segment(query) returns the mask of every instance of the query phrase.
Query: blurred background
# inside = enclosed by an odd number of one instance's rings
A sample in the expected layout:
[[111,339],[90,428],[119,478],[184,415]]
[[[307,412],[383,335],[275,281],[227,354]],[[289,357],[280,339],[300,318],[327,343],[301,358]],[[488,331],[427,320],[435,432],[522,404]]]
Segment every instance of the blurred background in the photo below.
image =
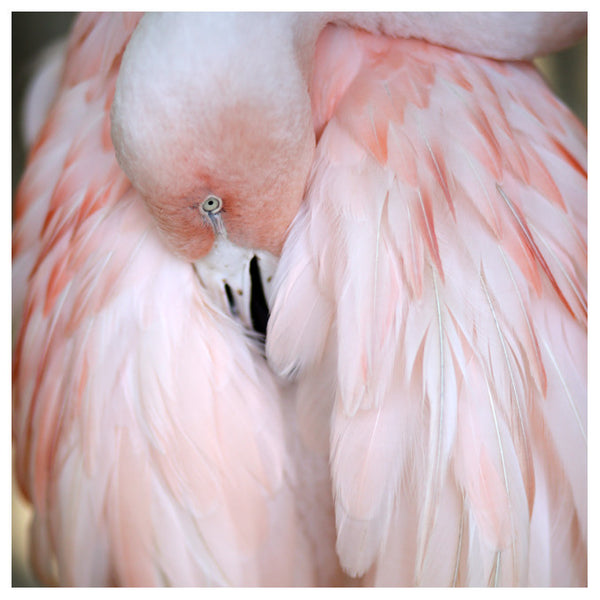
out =
[[[29,13],[12,13],[12,192],[13,196],[24,167],[26,157],[22,142],[22,134],[20,126],[22,102],[27,83],[35,67],[35,60],[41,50],[53,41],[66,35],[75,17],[75,13]],[[584,124],[587,124],[587,39],[565,51],[537,60],[536,64],[557,94],[568,105]],[[13,481],[12,494],[12,587],[34,586],[38,585],[32,575],[27,562],[27,531],[30,515]]]

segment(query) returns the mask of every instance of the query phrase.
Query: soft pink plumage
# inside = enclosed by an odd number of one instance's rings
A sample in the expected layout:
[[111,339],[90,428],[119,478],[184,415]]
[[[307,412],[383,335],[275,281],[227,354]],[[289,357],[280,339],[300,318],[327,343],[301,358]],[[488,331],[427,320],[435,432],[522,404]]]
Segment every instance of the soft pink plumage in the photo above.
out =
[[[18,195],[15,215],[13,292],[16,322],[21,322],[14,367],[14,430],[19,484],[36,509],[32,533],[33,558],[40,578],[65,584],[176,585],[337,585],[349,581],[342,571],[368,585],[585,585],[587,576],[586,401],[586,133],[527,63],[499,63],[413,40],[398,40],[331,26],[319,36],[310,88],[317,145],[302,205],[288,233],[275,278],[265,360],[258,345],[201,284],[191,264],[169,252],[163,240],[178,233],[171,222],[164,236],[114,158],[109,114],[122,55],[140,16],[81,16],[72,35],[60,90],[32,152]],[[232,198],[229,212],[244,211]],[[185,248],[183,236],[168,247]]]
[[[327,541],[333,555],[333,526],[327,517],[331,504],[313,481],[317,473],[327,488],[326,461],[315,459],[298,474],[290,456],[301,451],[292,446],[293,415],[287,415],[285,394],[240,324],[220,312],[203,291],[191,265],[167,253],[143,204],[117,165],[108,133],[111,96],[122,50],[137,19],[113,15],[80,18],[74,32],[61,93],[34,150],[18,195],[14,238],[15,274],[29,273],[26,290],[15,286],[15,299],[26,293],[24,317],[15,358],[15,390],[14,429],[19,483],[36,510],[32,548],[35,568],[42,580],[74,585],[271,585],[335,583],[337,566],[327,558],[327,545],[312,549],[316,535]],[[89,66],[99,48],[108,48],[104,62]],[[304,488],[301,507],[295,489]]]
[[[434,584],[579,585],[585,583],[586,511],[586,136],[578,122],[556,101],[530,65],[503,64],[464,55],[416,41],[394,41],[332,28],[322,35],[317,52],[313,104],[318,124],[325,122],[305,200],[281,256],[267,343],[269,359],[280,373],[295,373],[299,381],[299,410],[311,438],[319,420],[331,419],[331,432],[324,428],[321,448],[329,442],[338,534],[337,548],[343,567],[372,583],[386,585]],[[333,404],[325,404],[315,385],[332,391]],[[339,62],[353,77],[335,77]]]

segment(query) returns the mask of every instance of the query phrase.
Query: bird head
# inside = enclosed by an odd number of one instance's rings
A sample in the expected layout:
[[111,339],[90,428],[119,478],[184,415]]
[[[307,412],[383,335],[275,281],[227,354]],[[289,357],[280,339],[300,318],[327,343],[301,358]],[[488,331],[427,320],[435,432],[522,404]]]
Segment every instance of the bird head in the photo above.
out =
[[111,113],[112,137],[118,162],[146,202],[169,246],[186,260],[196,261],[211,251],[216,235],[223,233],[235,244],[279,254],[288,228],[299,207],[314,154],[315,141],[305,69],[298,48],[301,44],[279,20],[276,14],[146,14],[133,35],[122,59]]
[[211,251],[216,235],[223,234],[234,244],[279,255],[289,226],[301,203],[314,155],[315,137],[309,92],[315,41],[327,22],[336,22],[398,37],[415,37],[464,51],[502,59],[526,58],[569,44],[585,31],[586,15],[522,13],[299,13],[185,13],[181,14],[147,14],[141,20],[124,52],[111,113],[113,142],[119,164],[142,195],[171,249],[184,258],[195,262]]

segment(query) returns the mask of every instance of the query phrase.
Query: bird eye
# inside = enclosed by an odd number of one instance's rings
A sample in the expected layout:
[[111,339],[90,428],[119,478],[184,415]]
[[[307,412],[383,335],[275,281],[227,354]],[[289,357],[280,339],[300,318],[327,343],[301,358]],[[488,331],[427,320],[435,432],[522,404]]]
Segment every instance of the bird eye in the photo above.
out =
[[210,195],[206,197],[201,206],[201,210],[205,213],[210,215],[218,213],[222,207],[222,201],[218,196]]

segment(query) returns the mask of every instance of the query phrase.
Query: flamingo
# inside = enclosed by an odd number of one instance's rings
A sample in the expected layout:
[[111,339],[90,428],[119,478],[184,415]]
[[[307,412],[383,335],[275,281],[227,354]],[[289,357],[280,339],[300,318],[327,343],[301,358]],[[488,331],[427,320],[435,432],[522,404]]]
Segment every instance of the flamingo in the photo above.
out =
[[[31,535],[32,562],[41,581],[66,585],[585,585],[587,580],[586,429],[586,132],[552,93],[527,59],[567,44],[586,30],[582,15],[436,14],[285,14],[80,15],[65,50],[48,69],[61,74],[53,102],[32,103],[33,147],[17,193],[13,234],[13,320],[19,332],[14,352],[13,427],[18,484],[35,509]],[[250,264],[258,263],[271,313],[264,340],[252,329]]]

